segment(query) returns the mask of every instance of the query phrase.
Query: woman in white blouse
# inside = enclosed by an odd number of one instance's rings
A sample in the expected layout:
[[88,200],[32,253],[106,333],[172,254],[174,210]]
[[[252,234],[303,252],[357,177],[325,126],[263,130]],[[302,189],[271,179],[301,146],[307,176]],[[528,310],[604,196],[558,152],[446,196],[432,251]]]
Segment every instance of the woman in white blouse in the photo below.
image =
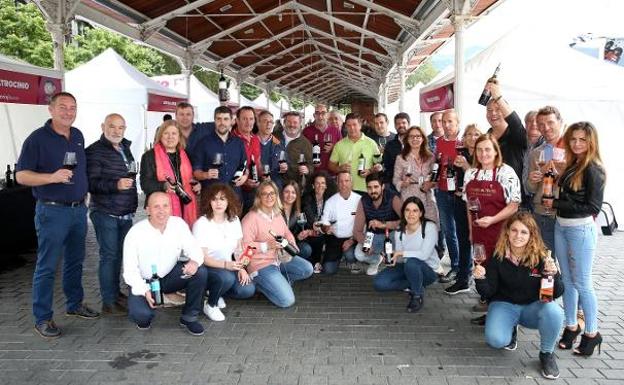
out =
[[207,283],[208,297],[204,305],[204,312],[212,321],[222,321],[226,318],[220,310],[226,307],[223,296],[240,299],[252,297],[255,292],[255,287],[241,263],[233,260],[232,256],[235,251],[240,252],[242,236],[241,224],[238,217],[240,210],[240,203],[232,188],[225,184],[217,183],[212,185],[202,194],[201,203],[201,210],[202,216],[193,224],[193,234],[202,248],[204,255],[204,263],[208,269],[208,276]]
[[395,233],[395,248],[392,266],[381,271],[374,279],[374,288],[378,291],[396,291],[409,290],[410,299],[407,308],[407,312],[418,312],[423,306],[425,287],[435,282],[437,278],[436,271],[439,267],[439,259],[435,248],[438,238],[437,226],[431,221],[425,218],[425,208],[423,202],[417,197],[409,197],[403,202],[399,229]]

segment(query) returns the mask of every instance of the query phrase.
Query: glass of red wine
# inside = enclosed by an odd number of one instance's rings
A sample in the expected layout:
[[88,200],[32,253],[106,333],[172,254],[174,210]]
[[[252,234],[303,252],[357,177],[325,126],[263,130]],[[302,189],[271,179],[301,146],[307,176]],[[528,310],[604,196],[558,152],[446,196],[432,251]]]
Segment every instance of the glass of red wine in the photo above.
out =
[[[189,261],[190,261],[190,258],[182,251],[179,257],[178,258],[178,262],[185,264]],[[188,279],[192,277],[191,275],[184,273],[179,277],[182,279]]]
[[128,178],[135,178],[138,173],[138,166],[137,162],[134,161],[130,161],[126,163],[127,169]]
[[[63,168],[66,169],[71,170],[73,171],[77,165],[77,160],[76,153],[74,152],[66,152],[64,156],[63,163]],[[73,184],[75,183],[71,181],[71,177],[67,182],[63,182],[66,184]]]
[[212,166],[216,168],[220,168],[223,163],[223,154],[221,153],[215,153],[214,156],[212,163]]
[[479,219],[480,203],[479,198],[477,197],[469,197],[467,204],[468,209],[472,215],[473,215],[475,220]]
[[485,247],[483,244],[479,243],[475,243],[473,246],[473,261],[478,265],[480,265],[485,262],[487,258],[486,253]]
[[264,164],[263,167],[263,177],[266,178],[270,177],[271,172],[269,164]]

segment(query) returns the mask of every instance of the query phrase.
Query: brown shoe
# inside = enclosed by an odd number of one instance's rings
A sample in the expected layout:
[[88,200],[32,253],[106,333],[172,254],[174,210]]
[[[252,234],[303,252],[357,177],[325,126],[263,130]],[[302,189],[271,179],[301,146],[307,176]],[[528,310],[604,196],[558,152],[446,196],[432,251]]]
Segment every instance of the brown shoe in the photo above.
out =
[[119,303],[114,303],[109,305],[105,304],[102,305],[101,314],[107,316],[123,316],[127,315],[127,308],[121,304]]

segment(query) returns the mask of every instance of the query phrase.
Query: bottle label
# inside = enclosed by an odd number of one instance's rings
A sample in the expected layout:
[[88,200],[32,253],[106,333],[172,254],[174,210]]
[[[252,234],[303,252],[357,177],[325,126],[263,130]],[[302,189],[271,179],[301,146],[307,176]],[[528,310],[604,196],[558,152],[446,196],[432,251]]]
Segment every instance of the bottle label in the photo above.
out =
[[386,242],[385,245],[385,251],[386,255],[391,255],[393,252],[393,247],[392,242]]
[[455,182],[455,178],[453,177],[447,177],[447,190],[450,191],[455,191],[456,189]]
[[364,251],[366,251],[370,250],[371,246],[372,246],[374,234],[372,232],[368,231],[367,233],[366,231],[365,239],[362,247]]
[[152,292],[158,292],[161,290],[160,287],[160,280],[158,279],[153,279],[150,283],[150,288]]
[[543,196],[548,197],[552,197],[553,195],[553,178],[549,176],[548,176],[543,179]]
[[544,276],[546,277],[542,277],[540,287],[540,300],[543,302],[548,302],[552,301],[553,297],[554,285],[554,281],[553,276]]

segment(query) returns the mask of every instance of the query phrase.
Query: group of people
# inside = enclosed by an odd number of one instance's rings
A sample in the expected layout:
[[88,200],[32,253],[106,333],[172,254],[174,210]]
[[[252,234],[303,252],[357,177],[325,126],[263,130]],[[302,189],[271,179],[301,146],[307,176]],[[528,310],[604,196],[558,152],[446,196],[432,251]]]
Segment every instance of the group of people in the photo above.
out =
[[[203,311],[212,321],[223,321],[227,298],[244,299],[260,293],[279,308],[295,304],[293,282],[310,278],[314,273],[335,274],[344,258],[350,271],[374,276],[373,285],[377,291],[408,291],[408,312],[417,312],[423,307],[426,287],[437,281],[449,284],[444,290],[449,296],[469,291],[472,278],[481,299],[474,309],[488,314],[473,321],[485,325],[486,340],[492,347],[515,349],[518,324],[541,331],[540,356],[543,376],[556,379],[559,374],[553,352],[565,316],[565,328],[558,347],[571,350],[578,335],[584,332],[575,353],[590,356],[602,340],[597,328],[597,305],[590,274],[597,240],[593,216],[600,211],[606,176],[600,161],[596,129],[588,121],[571,124],[565,131],[558,109],[548,106],[527,115],[524,123],[502,97],[498,83],[489,82],[491,97],[485,112],[491,127],[486,133],[470,124],[459,138],[459,118],[454,110],[431,114],[431,135],[411,123],[406,112],[394,116],[396,135],[389,132],[387,115],[375,114],[375,128],[364,135],[359,115],[348,113],[343,124],[334,110],[330,120],[326,105],[317,104],[313,122],[304,128],[298,112],[285,113],[282,131],[275,131],[273,114],[242,106],[234,117],[228,107],[216,107],[213,123],[195,124],[192,105],[178,103],[174,119],[166,120],[157,130],[153,147],[143,154],[138,168],[125,135],[125,118],[113,112],[104,119],[101,138],[85,149],[83,135],[73,125],[77,108],[75,97],[65,92],[53,96],[48,109],[52,118],[25,140],[17,167],[17,182],[31,186],[37,202],[35,218],[39,248],[33,282],[33,310],[36,332],[49,339],[62,334],[53,320],[52,293],[56,263],[63,254],[63,282],[67,314],[89,319],[101,316],[83,302],[82,275],[87,224],[85,199],[90,192],[89,214],[95,230],[100,256],[98,274],[104,315],[127,315],[142,330],[150,327],[159,300],[153,296],[149,281],[157,276],[162,293],[174,295],[182,306],[180,325],[193,335],[204,334],[198,317]],[[554,281],[553,298],[563,295],[564,311],[556,302],[539,300],[541,277],[549,275]],[[132,223],[138,206],[137,183],[146,195],[147,219]],[[448,252],[452,268],[444,274],[440,261]],[[120,275],[131,289],[127,295],[120,290]],[[72,152],[77,160],[69,168],[63,160]],[[585,325],[578,324],[578,305],[583,309]],[[548,258],[550,249],[559,266]]]

